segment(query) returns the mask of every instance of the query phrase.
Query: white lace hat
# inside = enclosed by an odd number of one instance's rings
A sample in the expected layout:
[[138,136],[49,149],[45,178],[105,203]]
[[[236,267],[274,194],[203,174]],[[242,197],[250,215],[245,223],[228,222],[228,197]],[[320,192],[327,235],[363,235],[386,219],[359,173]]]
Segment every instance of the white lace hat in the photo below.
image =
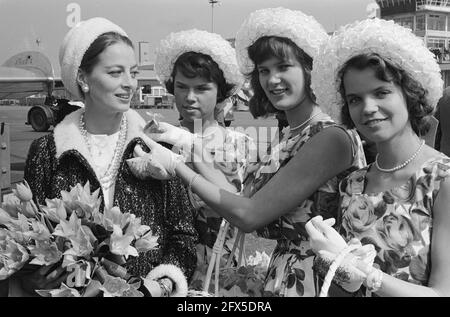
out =
[[341,122],[341,109],[344,103],[339,91],[341,83],[339,72],[347,61],[353,57],[366,53],[375,53],[393,65],[402,69],[423,86],[427,92],[426,99],[431,106],[435,107],[443,92],[443,82],[438,64],[430,50],[425,46],[422,40],[413,34],[411,30],[389,21],[375,18],[356,22],[343,27],[323,46],[319,55],[313,60],[312,81],[312,87],[316,95],[318,104],[337,121]]
[[187,52],[196,52],[208,55],[216,62],[224,74],[226,82],[235,86],[234,90],[240,89],[245,79],[240,72],[237,64],[235,51],[229,42],[217,34],[195,29],[191,29],[173,33],[170,34],[160,42],[160,46],[156,49],[155,70],[161,82],[164,83],[169,80],[173,70],[174,65],[179,56]]
[[79,23],[75,26],[66,34],[59,51],[59,60],[61,68],[61,78],[66,89],[74,96],[81,99],[82,97],[76,80],[79,67],[85,53],[92,43],[102,34],[109,32],[116,32],[124,36],[127,36],[126,32],[121,28],[107,19],[100,17],[96,17]]
[[268,8],[255,11],[248,16],[241,26],[236,35],[235,48],[236,46],[237,59],[240,69],[243,74],[248,74],[253,71],[254,65],[248,55],[248,47],[252,45],[255,41],[264,36],[276,36],[288,38],[306,53],[313,58],[317,55],[319,48],[329,37],[322,25],[317,22],[314,17],[307,15],[300,11],[296,11],[280,7],[276,8]]

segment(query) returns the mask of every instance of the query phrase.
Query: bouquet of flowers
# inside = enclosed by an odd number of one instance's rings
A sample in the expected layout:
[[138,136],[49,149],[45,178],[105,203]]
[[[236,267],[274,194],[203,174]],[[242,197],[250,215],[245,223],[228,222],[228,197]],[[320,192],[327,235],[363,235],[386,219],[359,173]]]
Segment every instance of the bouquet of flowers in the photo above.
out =
[[25,180],[23,184],[18,184],[11,195],[7,196],[0,209],[0,280],[6,279],[15,274],[20,274],[30,267],[55,265],[65,268],[68,273],[66,281],[57,289],[36,291],[40,296],[64,297],[94,296],[102,292],[104,296],[140,297],[144,294],[138,290],[142,281],[130,277],[121,265],[130,256],[138,256],[138,252],[145,252],[156,248],[158,237],[153,235],[149,227],[141,224],[141,219],[130,213],[122,213],[118,207],[105,209],[103,213],[99,211],[100,204],[99,189],[91,194],[89,181],[83,186],[79,183],[68,191],[61,191],[61,198],[46,199],[46,206],[37,206],[32,199],[32,193]]

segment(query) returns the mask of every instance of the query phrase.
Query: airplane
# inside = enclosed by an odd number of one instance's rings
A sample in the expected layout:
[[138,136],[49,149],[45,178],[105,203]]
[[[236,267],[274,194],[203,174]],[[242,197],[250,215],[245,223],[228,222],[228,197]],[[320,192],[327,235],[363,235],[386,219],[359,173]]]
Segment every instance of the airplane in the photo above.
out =
[[53,68],[49,59],[42,53],[38,51],[25,51],[8,58],[0,67],[0,100],[5,99],[19,99],[44,92],[47,94],[43,103],[32,106],[28,112],[26,124],[30,124],[35,131],[44,132],[61,121],[67,114],[80,108],[80,103],[70,103],[67,98],[55,98],[55,92],[60,91],[59,96],[67,96],[60,78],[55,78]]

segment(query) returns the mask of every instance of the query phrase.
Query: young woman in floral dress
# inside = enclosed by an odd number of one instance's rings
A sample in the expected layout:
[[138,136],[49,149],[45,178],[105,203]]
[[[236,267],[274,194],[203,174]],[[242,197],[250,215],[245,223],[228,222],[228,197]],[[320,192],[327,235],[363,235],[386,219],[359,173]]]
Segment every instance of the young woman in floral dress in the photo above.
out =
[[[263,237],[277,240],[277,245],[272,255],[264,287],[266,296],[316,296],[316,288],[312,267],[313,255],[304,226],[312,216],[336,217],[338,201],[338,182],[351,171],[364,166],[365,161],[361,143],[355,131],[347,130],[339,126],[326,114],[322,112],[310,87],[312,60],[318,52],[319,47],[328,37],[322,26],[313,18],[300,12],[281,8],[257,10],[244,22],[236,36],[236,50],[242,73],[249,74],[254,94],[251,103],[252,113],[258,117],[277,111],[285,112],[290,128],[281,142],[270,149],[271,153],[262,159],[260,163],[251,168],[252,172],[245,183],[246,197],[241,197],[217,187],[207,180],[221,175],[214,175],[205,162],[193,162],[204,177],[201,177],[183,164],[165,164],[175,172],[207,203],[233,224],[246,232],[257,231]],[[160,148],[148,141],[153,149]]]
[[[442,94],[443,83],[438,65],[430,52],[411,31],[390,21],[371,19],[349,25],[335,35],[314,64],[313,85],[323,101],[342,115],[342,121],[350,128],[355,126],[365,137],[376,143],[378,153],[373,164],[352,173],[340,183],[341,199],[340,232],[346,241],[356,238],[365,246],[372,244],[376,255],[373,265],[365,266],[355,262],[362,275],[363,291],[367,290],[379,296],[450,296],[450,254],[448,247],[450,239],[450,179],[450,158],[426,145],[420,136],[427,132],[429,118]],[[322,223],[316,226],[326,234],[312,240],[314,244],[334,233]]]

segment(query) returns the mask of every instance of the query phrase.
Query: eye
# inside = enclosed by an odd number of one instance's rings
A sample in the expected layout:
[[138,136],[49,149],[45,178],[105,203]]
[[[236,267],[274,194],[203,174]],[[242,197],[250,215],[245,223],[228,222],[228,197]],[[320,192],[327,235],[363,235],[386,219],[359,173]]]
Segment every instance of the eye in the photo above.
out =
[[186,86],[185,86],[181,84],[177,84],[176,83],[175,88],[180,89],[186,89]]
[[350,96],[352,97],[348,97],[347,100],[347,104],[350,105],[356,105],[360,100],[360,98],[356,96]]
[[291,65],[287,63],[283,64],[281,64],[280,63],[279,68],[281,71],[285,71],[289,69],[292,65]]
[[377,91],[375,95],[377,95],[375,96],[379,98],[383,98],[385,97],[389,94],[392,93],[388,90],[380,90],[378,91]]
[[196,90],[203,91],[209,91],[211,88],[208,86],[201,86],[196,88],[198,89]]
[[139,71],[131,71],[131,76],[133,79],[136,78],[139,73]]
[[122,71],[120,70],[113,70],[115,71],[111,71],[107,74],[109,74],[113,77],[117,77],[116,78],[120,76],[122,73]]
[[268,69],[263,68],[259,68],[261,69],[258,69],[258,73],[261,75],[267,75],[269,73]]

